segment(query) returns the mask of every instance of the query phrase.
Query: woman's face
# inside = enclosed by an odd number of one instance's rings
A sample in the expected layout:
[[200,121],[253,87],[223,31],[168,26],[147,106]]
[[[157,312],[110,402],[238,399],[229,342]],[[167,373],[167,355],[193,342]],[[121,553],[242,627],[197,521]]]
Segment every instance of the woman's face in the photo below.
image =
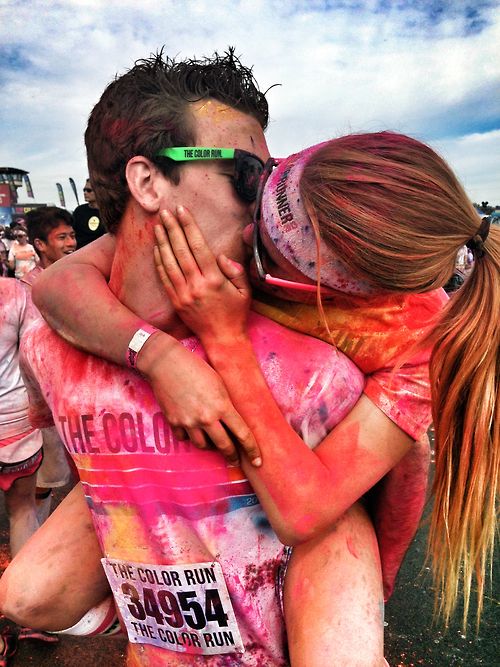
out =
[[23,245],[27,244],[27,234],[24,230],[19,230],[15,232],[15,237],[19,244]]
[[[267,231],[263,226],[259,225],[258,232],[260,237],[259,252],[264,271],[271,276],[304,284],[315,285],[315,282],[303,274],[286,259],[281,254],[276,248]],[[253,257],[253,242],[254,224],[247,226],[243,231],[243,239],[245,243],[252,252],[249,269],[250,277],[253,285],[260,290],[292,301],[305,302],[316,302],[316,293],[300,291],[296,289],[280,287],[267,284],[259,278],[255,265],[255,261]]]

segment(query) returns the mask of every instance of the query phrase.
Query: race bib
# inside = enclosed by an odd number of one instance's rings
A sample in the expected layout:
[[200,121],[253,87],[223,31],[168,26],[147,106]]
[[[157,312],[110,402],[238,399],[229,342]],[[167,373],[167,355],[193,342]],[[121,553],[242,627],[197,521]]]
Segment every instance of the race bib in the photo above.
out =
[[244,648],[220,564],[216,562],[169,566],[137,563],[103,557],[102,563],[120,613],[125,624],[129,640],[133,643],[148,644],[180,652],[209,655],[238,652],[243,653]]

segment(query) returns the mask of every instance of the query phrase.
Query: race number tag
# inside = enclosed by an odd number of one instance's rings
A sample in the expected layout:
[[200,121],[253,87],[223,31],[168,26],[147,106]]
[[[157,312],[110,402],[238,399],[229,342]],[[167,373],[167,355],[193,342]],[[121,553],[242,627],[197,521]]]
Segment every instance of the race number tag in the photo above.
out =
[[238,652],[245,652],[220,564],[216,562],[168,566],[136,563],[103,557],[102,562],[116,602],[126,627],[129,641],[133,643],[149,644],[179,652],[208,655]]

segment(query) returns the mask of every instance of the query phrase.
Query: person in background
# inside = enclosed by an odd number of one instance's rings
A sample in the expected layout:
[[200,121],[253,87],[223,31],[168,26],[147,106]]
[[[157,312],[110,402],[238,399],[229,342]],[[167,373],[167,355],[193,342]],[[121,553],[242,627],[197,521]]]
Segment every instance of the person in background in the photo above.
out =
[[[11,556],[14,557],[39,527],[35,502],[36,473],[42,463],[42,436],[40,430],[30,426],[28,415],[28,397],[19,366],[19,347],[21,338],[32,321],[26,291],[18,280],[11,278],[0,278],[0,484],[0,488],[4,493],[6,509],[9,521],[9,539]],[[7,660],[15,653],[18,639],[30,638],[53,642],[58,640],[52,636],[24,627],[14,631],[7,625],[0,634],[0,664],[7,664]]]
[[89,178],[87,180],[83,190],[86,203],[77,207],[73,212],[73,224],[76,236],[77,247],[80,248],[90,243],[104,234],[106,230],[100,216],[93,187]]
[[10,274],[10,269],[8,263],[8,249],[3,239],[0,239],[0,277],[8,277]]
[[28,236],[26,231],[21,227],[17,227],[14,232],[15,239],[10,248],[8,258],[8,263],[16,278],[20,279],[26,274],[35,268],[38,262],[38,257],[34,248],[28,241]]
[[[1,240],[3,241],[7,249],[7,251],[9,251],[11,246],[14,241],[14,236],[15,226],[4,226],[4,235]],[[13,278],[13,274],[12,272],[12,276]]]
[[[31,286],[43,270],[61,258],[74,252],[76,248],[76,242],[72,216],[67,210],[56,207],[41,207],[27,212],[26,221],[30,243],[35,247],[40,259],[39,264],[30,272],[21,278],[21,282],[27,286],[30,306],[33,310],[33,317],[40,317],[39,313],[31,300]],[[42,428],[43,440],[43,461],[37,475],[36,499],[39,523],[43,523],[50,513],[53,488],[59,488],[67,485],[74,477],[69,465],[64,447],[54,427]]]

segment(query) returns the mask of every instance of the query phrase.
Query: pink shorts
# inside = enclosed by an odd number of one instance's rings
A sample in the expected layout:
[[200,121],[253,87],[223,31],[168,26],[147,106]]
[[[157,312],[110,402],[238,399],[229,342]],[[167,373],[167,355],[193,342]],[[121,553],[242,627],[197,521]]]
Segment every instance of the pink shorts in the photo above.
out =
[[26,460],[19,462],[2,464],[0,461],[0,489],[4,491],[4,492],[9,490],[17,479],[29,476],[36,473],[42,462],[43,456],[41,449]]

